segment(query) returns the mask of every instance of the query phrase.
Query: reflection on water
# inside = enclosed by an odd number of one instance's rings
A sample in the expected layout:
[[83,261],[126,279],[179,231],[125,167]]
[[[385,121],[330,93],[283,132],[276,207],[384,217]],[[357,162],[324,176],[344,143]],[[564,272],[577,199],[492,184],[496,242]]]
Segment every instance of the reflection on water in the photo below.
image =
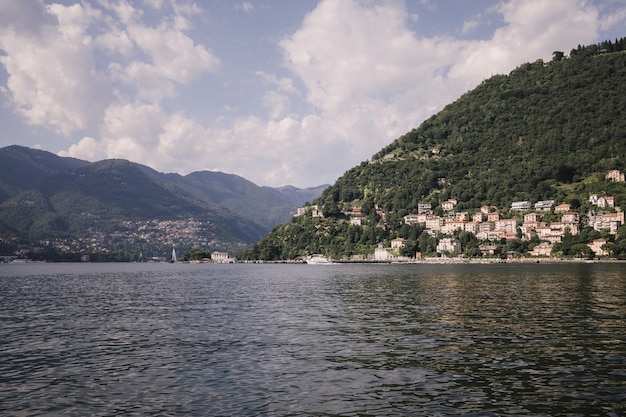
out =
[[240,416],[365,415],[583,415],[616,416],[626,414],[626,281],[624,265],[342,265],[319,267],[303,265],[192,265],[93,264],[0,266],[0,415],[236,415]]

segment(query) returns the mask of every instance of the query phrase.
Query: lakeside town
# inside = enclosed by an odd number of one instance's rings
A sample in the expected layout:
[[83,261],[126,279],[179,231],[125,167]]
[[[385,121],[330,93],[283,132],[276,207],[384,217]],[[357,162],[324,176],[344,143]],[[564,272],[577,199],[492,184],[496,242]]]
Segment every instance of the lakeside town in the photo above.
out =
[[[585,243],[588,250],[580,259],[605,259],[611,257],[610,242],[625,223],[625,214],[616,203],[615,196],[591,193],[585,203],[577,207],[553,200],[531,201],[514,201],[505,211],[486,205],[474,211],[456,211],[457,201],[451,198],[435,206],[433,202],[423,201],[418,203],[415,212],[402,217],[403,224],[420,226],[429,237],[436,240],[435,256],[416,252],[408,257],[405,248],[409,242],[403,237],[391,238],[384,243],[379,243],[370,255],[358,255],[336,261],[349,262],[427,262],[450,263],[456,262],[553,261],[563,258],[554,248],[569,236],[578,236],[586,227],[596,231],[597,238]],[[225,243],[211,238],[211,223],[188,218],[179,220],[123,221],[118,229],[105,232],[92,230],[87,236],[74,240],[60,238],[42,241],[34,245],[23,246],[14,255],[4,256],[0,260],[6,262],[22,258],[24,253],[39,254],[51,249],[63,253],[81,253],[81,261],[93,260],[90,254],[106,254],[123,248],[127,253],[137,253],[137,259],[162,262],[173,261],[172,248],[225,248]],[[237,261],[230,250],[203,251],[193,262],[232,263]],[[342,212],[351,226],[365,226],[369,220],[356,205],[351,210]],[[522,254],[503,250],[504,242],[513,240],[532,241],[531,249]],[[471,256],[464,253],[466,249],[458,236],[459,232],[471,233],[480,243]],[[324,218],[322,205],[308,205],[297,210],[295,217],[308,214],[315,218]],[[625,183],[624,173],[613,169],[606,174],[605,180]],[[376,206],[376,217],[384,222],[388,214]],[[159,248],[157,252],[144,253],[142,248]],[[293,262],[304,262],[302,258]]]
[[[100,230],[90,230],[85,236],[76,239],[60,238],[42,240],[34,244],[20,244],[17,239],[4,240],[0,238],[0,243],[15,245],[19,249],[13,254],[0,257],[0,262],[8,262],[22,259],[26,253],[35,256],[51,251],[60,253],[79,253],[81,262],[93,260],[93,254],[110,254],[120,249],[136,255],[136,260],[145,260],[159,262],[171,261],[172,248],[209,247],[223,247],[228,244],[215,238],[210,221],[201,221],[191,218],[176,220],[165,220],[155,219],[147,221],[121,221],[116,229],[105,232]],[[228,252],[216,251],[215,262],[231,262]]]
[[[506,258],[513,259],[514,255],[510,253],[499,254],[500,242],[515,239],[540,241],[525,255],[530,257],[553,258],[559,255],[554,252],[555,244],[563,242],[567,234],[574,236],[579,235],[584,227],[589,227],[605,236],[615,236],[624,224],[624,212],[616,205],[614,196],[590,194],[588,198],[588,211],[582,214],[567,203],[558,203],[554,200],[544,200],[533,203],[529,201],[514,201],[507,211],[509,218],[492,206],[482,206],[475,213],[455,211],[457,200],[449,199],[440,204],[442,215],[435,215],[433,203],[425,201],[417,205],[417,212],[403,216],[403,223],[409,225],[416,224],[422,226],[429,236],[438,240],[436,248],[437,257],[449,261],[462,258],[464,248],[461,241],[453,236],[459,231],[471,233],[482,243],[479,247],[480,256],[491,257],[502,255]],[[431,257],[425,257],[417,251],[414,257],[400,256],[407,243],[407,238],[397,237],[390,240],[388,246],[379,243],[370,257],[358,257],[354,260],[385,262],[436,261]],[[607,237],[598,237],[586,243],[592,255],[599,258],[610,256]],[[348,216],[351,225],[362,226],[366,221],[359,207],[353,207],[351,211],[343,212]],[[323,207],[316,205],[299,208],[296,216],[309,212],[314,217],[323,217]],[[618,170],[612,170],[607,173],[605,178],[610,181],[625,182],[624,173]],[[377,210],[377,216],[384,220],[387,214],[381,210]]]

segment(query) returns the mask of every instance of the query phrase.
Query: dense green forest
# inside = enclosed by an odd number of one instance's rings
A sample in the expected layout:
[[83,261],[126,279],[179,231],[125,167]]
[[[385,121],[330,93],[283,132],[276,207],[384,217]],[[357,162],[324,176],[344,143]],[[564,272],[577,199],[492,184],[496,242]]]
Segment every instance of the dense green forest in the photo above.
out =
[[[289,224],[278,226],[249,251],[238,253],[238,257],[245,259],[291,259],[313,253],[322,253],[335,258],[371,253],[376,244],[401,236],[409,241],[402,251],[408,254],[416,252],[433,253],[437,240],[425,234],[420,226],[403,224],[402,216],[416,212],[417,202],[426,201],[438,207],[441,202],[451,199],[458,200],[457,211],[475,211],[485,204],[506,212],[513,201],[553,200],[568,203],[583,215],[590,209],[587,202],[590,192],[615,196],[616,205],[626,206],[626,189],[624,183],[606,181],[604,177],[609,170],[626,168],[626,53],[623,39],[575,48],[568,55],[556,52],[550,62],[539,60],[521,65],[509,74],[493,76],[454,102],[359,165],[346,172],[313,203],[323,205],[324,217],[298,216]],[[600,236],[600,232],[584,230],[582,234],[559,244],[560,253],[570,255],[571,247]],[[626,256],[626,234],[623,227],[618,236],[607,236],[615,256]],[[537,244],[537,240],[502,242],[502,250],[524,251]],[[351,225],[346,214],[354,207],[359,207],[368,221],[362,226]],[[470,253],[480,243],[471,233],[461,232],[456,234]]]

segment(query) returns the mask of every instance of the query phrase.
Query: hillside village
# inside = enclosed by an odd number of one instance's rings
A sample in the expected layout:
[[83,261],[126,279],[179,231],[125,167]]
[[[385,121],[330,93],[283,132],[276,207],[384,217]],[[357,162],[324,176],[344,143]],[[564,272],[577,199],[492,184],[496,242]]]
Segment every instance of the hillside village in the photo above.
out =
[[[149,259],[163,261],[169,260],[172,248],[178,248],[182,251],[192,247],[225,247],[228,243],[211,237],[213,225],[209,222],[204,222],[191,218],[176,220],[122,221],[118,229],[105,232],[90,229],[87,235],[73,239],[63,238],[53,238],[42,240],[33,244],[22,244],[16,239],[5,239],[0,236],[0,244],[12,244],[19,249],[12,254],[0,259],[0,263],[27,255],[34,259],[47,259],[51,251],[61,254],[77,254],[73,257],[68,255],[67,259],[78,259],[85,261],[109,256],[115,259],[114,255],[122,248],[126,250],[124,260],[131,260],[135,261]],[[147,254],[142,251],[147,247],[158,247],[160,251]],[[218,252],[217,256],[221,256],[222,252]]]
[[[619,229],[625,222],[624,213],[615,203],[615,197],[590,193],[586,207],[590,207],[589,211],[583,214],[572,208],[571,204],[557,202],[553,200],[544,200],[533,203],[529,201],[514,201],[506,211],[508,218],[494,206],[482,206],[475,213],[454,211],[457,200],[449,199],[441,203],[439,212],[444,214],[436,216],[433,203],[426,201],[418,203],[415,213],[403,216],[403,223],[407,225],[420,225],[430,237],[437,239],[436,252],[438,256],[461,256],[465,249],[459,239],[454,236],[461,231],[473,234],[482,243],[479,247],[480,256],[502,256],[501,242],[518,239],[537,242],[525,256],[542,257],[550,257],[558,255],[554,251],[555,244],[563,242],[567,235],[575,236],[580,234],[583,228],[588,227],[604,235],[617,235]],[[400,255],[408,240],[399,236],[390,240],[387,245],[380,243],[368,260],[381,261],[405,261],[422,258],[423,254],[416,252],[413,258]],[[598,237],[586,243],[590,253],[597,257],[609,256],[608,241],[606,237]],[[360,207],[353,207],[352,210],[343,212],[352,226],[363,226],[369,221],[362,213]],[[324,218],[324,208],[318,204],[299,208],[295,216],[309,214],[313,217]],[[606,181],[625,182],[625,174],[618,170],[611,170],[605,176]],[[376,217],[383,223],[389,214],[377,208]]]

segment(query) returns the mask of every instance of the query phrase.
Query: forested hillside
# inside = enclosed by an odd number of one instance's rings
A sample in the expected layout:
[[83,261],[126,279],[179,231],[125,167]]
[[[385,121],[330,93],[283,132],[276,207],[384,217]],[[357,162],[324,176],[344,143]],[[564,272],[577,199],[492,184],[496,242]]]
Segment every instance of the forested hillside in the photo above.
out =
[[[624,170],[626,163],[626,53],[623,39],[574,49],[568,54],[556,53],[550,62],[538,61],[521,65],[509,74],[491,77],[427,120],[374,155],[371,159],[348,171],[315,202],[323,206],[324,220],[301,216],[288,225],[278,227],[250,252],[239,256],[266,259],[286,259],[317,252],[339,257],[372,252],[375,244],[397,237],[417,241],[423,229],[402,223],[402,216],[416,212],[418,202],[427,201],[437,208],[444,200],[453,199],[458,202],[455,210],[473,212],[485,204],[506,212],[514,201],[552,200],[569,203],[582,212],[590,192],[616,196],[616,205],[626,205],[626,191],[623,184],[604,181],[604,175],[610,170]],[[349,225],[347,214],[356,206],[370,221],[363,226]]]

